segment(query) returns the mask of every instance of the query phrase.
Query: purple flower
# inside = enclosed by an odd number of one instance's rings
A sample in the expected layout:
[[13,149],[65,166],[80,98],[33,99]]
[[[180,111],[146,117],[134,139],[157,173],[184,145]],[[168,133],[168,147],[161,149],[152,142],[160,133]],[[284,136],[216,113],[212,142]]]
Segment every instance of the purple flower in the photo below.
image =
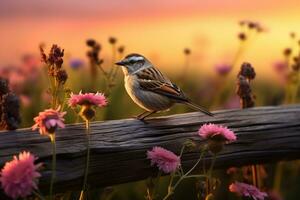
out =
[[84,65],[84,61],[80,59],[76,58],[74,58],[70,60],[69,63],[70,67],[75,70],[76,70],[83,67]]
[[239,182],[234,182],[236,183],[232,183],[229,187],[230,192],[233,192],[239,195],[240,196],[250,197],[254,199],[255,200],[263,200],[268,196],[267,193],[263,192],[262,192],[257,188],[255,186]]
[[226,75],[231,71],[232,67],[231,65],[227,64],[223,63],[225,64],[219,64],[215,66],[215,69],[218,74],[222,76]]
[[281,74],[287,71],[288,70],[288,66],[287,62],[282,61],[278,61],[274,63],[273,66],[274,70],[278,73]]

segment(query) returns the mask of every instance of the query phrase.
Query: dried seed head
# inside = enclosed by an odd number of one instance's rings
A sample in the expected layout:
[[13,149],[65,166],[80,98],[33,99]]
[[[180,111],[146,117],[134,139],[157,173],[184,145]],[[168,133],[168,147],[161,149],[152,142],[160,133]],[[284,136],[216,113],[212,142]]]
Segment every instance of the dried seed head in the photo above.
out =
[[20,101],[18,97],[14,94],[13,93],[9,93],[2,96],[1,105],[1,128],[3,128],[9,130],[14,130],[18,128],[21,122],[20,111]]
[[256,74],[254,69],[250,63],[244,62],[241,67],[241,69],[239,73],[239,75],[241,75],[250,80],[253,80],[255,78]]
[[44,45],[43,43],[39,45],[40,52],[41,56],[41,61],[47,64],[47,56],[44,51],[44,49],[45,43]]
[[298,72],[300,69],[300,54],[296,55],[298,56],[293,57],[293,63],[292,67],[293,71]]
[[125,47],[123,46],[119,46],[121,47],[117,47],[119,48],[117,49],[120,54],[124,53]]
[[251,22],[248,22],[248,27],[249,29],[253,29],[257,27],[259,25],[257,23],[253,22],[249,21]]
[[295,32],[291,32],[290,35],[290,36],[293,40],[296,36],[296,33]]
[[86,42],[87,46],[92,47],[94,47],[96,43],[97,42],[93,39],[88,39]]
[[8,80],[0,77],[0,96],[1,96],[8,93],[9,91]]
[[254,105],[254,95],[253,97],[252,92],[249,81],[248,82],[247,78],[241,75],[238,76],[237,84],[237,88],[236,92],[237,94],[240,98],[240,102],[241,108],[246,108],[253,107]]
[[110,44],[114,45],[117,41],[118,40],[114,37],[109,37],[109,39],[108,40]]
[[296,57],[295,59],[294,57],[294,64],[292,66],[293,71],[294,71],[298,72],[300,69],[300,57]]
[[[94,40],[92,39],[91,39],[87,41],[87,45],[90,47],[91,47],[87,52],[86,54],[90,61],[90,63],[98,64],[99,65],[103,63],[103,60],[99,58],[99,56],[101,49],[101,45]],[[98,73],[96,72],[98,71],[92,70],[94,75],[94,73]],[[91,42],[88,42],[89,41]]]
[[62,68],[61,67],[63,63],[64,50],[59,47],[60,46],[53,44],[55,45],[52,45],[48,58],[48,63],[51,65],[55,65],[57,69],[58,68]]
[[191,50],[189,48],[185,48],[184,51],[185,56],[186,55],[190,55],[191,54]]
[[94,47],[94,51],[99,52],[101,49],[101,45],[100,44],[96,44]]
[[287,57],[291,55],[292,51],[292,49],[290,48],[286,48],[286,50],[285,48],[283,52],[284,56],[286,56]]
[[62,84],[65,84],[66,80],[67,82],[68,76],[68,75],[66,71],[62,69],[58,71],[57,70],[56,77],[57,81]]
[[246,34],[242,32],[238,34],[238,38],[242,41],[245,41],[247,38]]
[[49,53],[48,56],[44,53],[43,46],[40,46],[40,51],[42,59],[42,61],[50,66],[50,67],[53,66],[57,69],[61,68],[61,67],[63,63],[64,50],[59,47],[58,45],[54,44],[51,48]]

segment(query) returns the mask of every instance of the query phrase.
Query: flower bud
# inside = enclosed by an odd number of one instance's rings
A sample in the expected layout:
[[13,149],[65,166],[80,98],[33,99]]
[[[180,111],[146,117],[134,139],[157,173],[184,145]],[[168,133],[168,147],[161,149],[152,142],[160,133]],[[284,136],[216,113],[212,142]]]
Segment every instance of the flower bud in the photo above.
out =
[[52,126],[48,128],[46,126],[46,130],[48,134],[54,134],[57,128],[57,125],[53,126]]
[[183,144],[187,150],[187,151],[191,151],[195,150],[197,146],[195,142],[192,140],[191,139],[187,139]]
[[114,45],[117,41],[118,40],[114,37],[109,37],[109,39],[108,40],[111,45]]
[[8,80],[3,78],[0,78],[0,94],[1,96],[8,93],[9,91]]
[[92,105],[83,105],[81,110],[79,114],[80,114],[80,115],[85,121],[89,121],[94,118],[95,114],[95,113],[94,109],[90,106]]
[[86,42],[87,46],[93,47],[94,45],[95,47],[96,41],[93,39],[88,39]]
[[214,154],[216,154],[222,151],[224,145],[224,141],[219,140],[209,139],[208,142],[208,149]]

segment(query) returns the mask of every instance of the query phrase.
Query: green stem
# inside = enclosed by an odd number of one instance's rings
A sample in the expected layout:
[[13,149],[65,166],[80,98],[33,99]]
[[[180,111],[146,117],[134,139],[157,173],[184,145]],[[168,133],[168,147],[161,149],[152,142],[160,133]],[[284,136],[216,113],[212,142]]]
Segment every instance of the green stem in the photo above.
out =
[[[108,76],[110,80],[112,77],[113,72],[114,72],[115,65],[115,61],[116,47],[114,43],[112,46],[112,63],[111,68],[109,72],[109,75]],[[113,81],[112,79],[111,81]]]
[[35,191],[33,191],[33,194],[41,200],[45,200],[45,199],[39,192]]
[[186,178],[205,178],[208,176],[206,175],[190,175],[188,176],[184,177]]
[[50,196],[50,200],[54,199],[53,198],[53,187],[56,175],[56,146],[55,137],[55,133],[51,133],[53,134],[49,134],[50,139],[52,144],[52,171],[50,187],[50,192],[49,190]]
[[[168,188],[168,193],[164,198],[163,200],[167,200],[173,193],[173,192],[181,182],[183,180],[187,178],[202,177],[207,177],[204,175],[205,176],[199,175],[191,175],[189,176],[190,173],[195,169],[202,159],[205,154],[206,150],[206,148],[204,148],[201,153],[199,158],[193,167],[185,174],[183,174],[175,184],[173,188],[172,186],[173,178],[174,174],[172,174],[170,182]],[[180,156],[181,155],[182,155],[184,148],[183,146]]]
[[54,84],[52,98],[52,108],[55,109],[56,109],[56,103],[57,89],[58,91],[57,85],[57,81],[55,77],[54,79]]
[[207,188],[209,189],[208,193],[212,192],[212,183],[211,185],[212,182],[212,173],[213,169],[216,159],[216,154],[214,154],[213,159],[210,166],[208,173],[208,183],[210,186]]
[[192,172],[200,162],[205,154],[206,150],[206,148],[204,148],[201,153],[199,158],[195,165],[183,176],[186,176]]
[[105,80],[103,81],[105,81],[105,85],[106,89],[105,89],[107,94],[110,94],[110,89],[109,84],[110,86],[110,81],[109,74],[102,68],[101,64],[97,64],[98,67],[102,72],[104,76],[103,76]]
[[151,198],[152,200],[155,199],[155,194],[158,188],[160,178],[162,174],[162,173],[163,172],[159,171],[157,176],[153,191],[151,195]]
[[84,195],[85,191],[86,193],[87,184],[88,172],[89,168],[90,152],[90,124],[89,120],[86,120],[86,128],[87,144],[87,152],[86,165],[84,177],[83,187],[81,191],[80,198],[80,200],[83,200],[85,198]]
[[163,200],[167,200],[173,193],[172,192],[168,192],[168,193],[163,199]]
[[274,184],[273,188],[275,192],[276,191],[280,192],[282,179],[283,169],[283,163],[282,161],[278,163],[277,162],[275,173]]
[[[182,158],[183,153],[185,148],[185,145],[183,145],[181,149],[179,157]],[[182,166],[179,167],[180,171],[180,174],[183,175],[184,175],[184,171],[182,167]]]
[[163,198],[166,199],[171,195],[173,194],[173,187],[172,186],[175,174],[175,172],[173,172],[170,177],[170,179],[168,187],[168,192],[166,196]]

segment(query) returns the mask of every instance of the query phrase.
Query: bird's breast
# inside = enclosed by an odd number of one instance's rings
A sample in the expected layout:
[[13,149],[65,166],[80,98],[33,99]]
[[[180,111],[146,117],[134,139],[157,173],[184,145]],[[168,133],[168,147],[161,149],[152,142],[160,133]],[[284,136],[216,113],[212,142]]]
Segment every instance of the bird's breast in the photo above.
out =
[[135,103],[144,109],[148,111],[160,111],[169,109],[173,104],[173,102],[167,97],[148,90],[142,89],[140,86],[137,78],[136,75],[128,75],[126,76],[125,77],[125,88],[128,94]]

